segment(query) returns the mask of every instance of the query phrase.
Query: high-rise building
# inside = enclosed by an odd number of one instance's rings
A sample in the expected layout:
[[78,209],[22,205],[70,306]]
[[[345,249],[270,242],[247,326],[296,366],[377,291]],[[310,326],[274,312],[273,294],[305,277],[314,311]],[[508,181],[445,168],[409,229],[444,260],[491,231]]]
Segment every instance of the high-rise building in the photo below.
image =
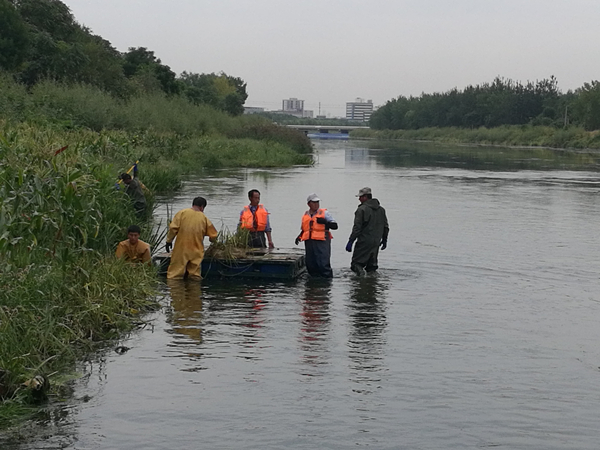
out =
[[304,100],[300,100],[296,98],[291,98],[289,99],[284,99],[283,102],[282,109],[284,112],[297,113],[301,113],[304,109]]
[[346,119],[367,122],[370,118],[373,112],[373,104],[372,100],[367,100],[366,102],[361,98],[356,98],[355,102],[346,102]]

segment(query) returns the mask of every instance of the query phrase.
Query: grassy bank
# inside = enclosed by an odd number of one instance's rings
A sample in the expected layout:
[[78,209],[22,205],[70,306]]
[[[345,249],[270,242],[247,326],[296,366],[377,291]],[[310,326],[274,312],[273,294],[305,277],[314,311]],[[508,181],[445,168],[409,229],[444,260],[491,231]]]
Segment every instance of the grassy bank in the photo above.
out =
[[154,272],[151,267],[127,266],[112,258],[115,243],[124,238],[126,226],[137,221],[125,195],[114,188],[115,179],[111,168],[96,159],[90,148],[80,144],[54,155],[64,142],[56,132],[28,127],[12,128],[4,124],[0,140],[0,283],[0,396],[3,401],[0,407],[0,426],[45,398],[45,387],[37,390],[22,385],[37,376],[54,384],[65,371],[72,371],[75,360],[103,340],[115,338],[133,326],[139,313],[154,306],[151,298],[155,281]]
[[96,159],[112,166],[117,170],[130,166],[139,159],[144,172],[143,183],[157,191],[164,191],[178,187],[181,175],[194,171],[226,167],[281,167],[311,163],[312,146],[307,137],[295,130],[275,125],[264,118],[253,116],[233,117],[204,105],[195,105],[180,97],[169,97],[159,92],[140,96],[125,100],[116,98],[96,88],[82,85],[65,86],[52,82],[41,82],[29,90],[6,76],[0,78],[0,120],[4,119],[4,131],[9,134],[14,127],[21,133],[27,125],[33,130],[32,134],[45,133],[58,144],[82,147],[95,154]]
[[128,265],[114,259],[113,254],[117,242],[125,238],[126,228],[134,222],[143,226],[142,239],[148,240],[151,224],[140,221],[122,190],[115,189],[116,176],[139,160],[140,178],[154,193],[178,189],[182,175],[225,167],[280,167],[311,163],[311,144],[299,133],[273,125],[262,119],[230,116],[203,106],[194,106],[182,99],[157,94],[121,101],[95,89],[83,86],[69,88],[52,83],[41,83],[29,91],[7,78],[0,80],[0,260],[0,360],[0,428],[29,411],[45,398],[45,387],[38,391],[23,384],[37,376],[50,382],[50,396],[64,374],[73,371],[76,359],[137,325],[142,313],[157,306],[153,300],[156,278],[154,268]]
[[413,130],[355,130],[350,133],[352,138],[369,138],[387,140],[420,140],[458,144],[471,144],[513,146],[534,146],[556,148],[595,149],[600,148],[600,133],[587,131],[579,127],[557,128],[543,126],[519,125],[490,128],[465,129],[461,128],[424,128]]

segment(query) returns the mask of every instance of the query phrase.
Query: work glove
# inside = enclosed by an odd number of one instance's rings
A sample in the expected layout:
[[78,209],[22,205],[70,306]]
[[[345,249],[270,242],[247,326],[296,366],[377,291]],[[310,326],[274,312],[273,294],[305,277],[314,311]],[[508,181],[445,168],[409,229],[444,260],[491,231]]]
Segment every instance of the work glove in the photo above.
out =
[[352,248],[353,242],[352,240],[349,240],[347,244],[345,249],[346,249],[347,252],[352,252]]
[[172,243],[170,242],[166,242],[165,247],[166,252],[169,253],[171,252],[172,247]]
[[387,239],[383,239],[385,240],[382,240],[380,246],[381,244],[381,249],[382,251],[386,249],[387,247]]
[[301,241],[301,239],[299,235],[295,240],[295,245],[298,245]]
[[327,222],[326,218],[322,217],[318,217],[316,220],[317,223],[320,224],[326,224]]

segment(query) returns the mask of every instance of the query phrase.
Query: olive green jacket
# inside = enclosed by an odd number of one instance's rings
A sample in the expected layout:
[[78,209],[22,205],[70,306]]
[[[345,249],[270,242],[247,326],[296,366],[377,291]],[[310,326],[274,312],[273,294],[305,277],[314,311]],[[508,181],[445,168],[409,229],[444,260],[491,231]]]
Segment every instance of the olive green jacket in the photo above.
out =
[[387,240],[389,232],[389,226],[385,210],[376,198],[372,198],[359,205],[355,213],[354,224],[349,240],[353,241],[357,240],[357,244],[362,244],[369,247],[373,246],[378,247],[382,240]]

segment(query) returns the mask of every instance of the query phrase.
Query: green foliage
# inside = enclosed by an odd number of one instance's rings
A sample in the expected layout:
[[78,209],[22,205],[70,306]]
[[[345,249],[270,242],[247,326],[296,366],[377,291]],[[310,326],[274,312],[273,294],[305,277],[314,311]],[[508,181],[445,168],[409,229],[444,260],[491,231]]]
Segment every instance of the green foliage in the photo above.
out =
[[292,129],[276,125],[263,118],[247,115],[234,117],[204,105],[195,105],[179,96],[168,96],[159,92],[134,97],[128,100],[118,99],[98,89],[83,85],[68,86],[48,81],[38,83],[29,92],[10,78],[0,76],[0,117],[14,121],[27,121],[52,127],[77,128],[85,127],[98,132],[105,130],[119,130],[135,136],[135,145],[138,149],[136,154],[129,155],[134,161],[149,153],[153,158],[174,160],[196,138],[203,136],[223,136],[236,139],[252,139],[270,146],[276,144],[287,147],[286,154],[292,155],[286,164],[293,164],[296,159],[294,152],[309,154],[312,150],[311,142],[304,134]]
[[233,233],[226,228],[220,230],[216,240],[210,244],[209,248],[205,251],[205,257],[210,258],[217,258],[231,261],[237,259],[246,257],[248,250],[250,249],[248,245],[250,234],[249,230],[241,228],[239,228]]
[[575,120],[579,123],[583,125],[586,130],[596,130],[600,129],[600,82],[596,81],[592,81],[591,83],[585,83],[581,88],[576,91],[577,96],[573,103],[573,111]]
[[527,124],[537,119],[545,118],[545,122],[559,123],[561,119],[558,115],[560,103],[560,95],[555,77],[525,84],[508,79],[497,77],[493,82],[475,86],[468,86],[462,91],[454,89],[444,93],[424,94],[418,97],[400,97],[390,101],[373,113],[370,120],[370,126],[375,129],[417,129],[429,127],[459,127],[463,128],[496,127],[503,125],[516,125]]
[[575,148],[579,149],[590,148],[600,148],[600,135],[596,132],[589,132],[580,127],[572,126],[565,128],[559,128],[547,126],[517,125],[507,125],[493,128],[480,127],[476,129],[468,129],[456,127],[438,128],[422,128],[414,130],[355,130],[351,132],[351,138],[390,139],[439,142],[462,144],[474,144],[508,146],[535,146],[555,148]]
[[[145,234],[141,238],[155,244],[161,237],[150,232],[152,225],[136,217],[128,196],[115,186],[116,176],[139,160],[140,178],[154,193],[180,188],[182,174],[223,167],[276,167],[311,163],[309,139],[262,120],[240,116],[246,96],[246,84],[240,79],[223,74],[210,76],[220,111],[201,101],[188,101],[189,96],[177,95],[183,83],[149,51],[139,47],[122,56],[107,42],[76,23],[67,6],[57,0],[0,0],[0,110],[0,334],[0,427],[11,414],[21,414],[34,397],[20,385],[37,374],[54,378],[54,374],[70,370],[74,361],[100,341],[117,337],[136,324],[138,314],[156,304],[151,301],[156,274],[152,267],[126,264],[113,258],[116,243],[125,238],[127,226],[140,221]],[[152,191],[146,197],[152,204]]]
[[264,120],[257,116],[252,115],[250,116],[245,116],[240,126],[232,128],[224,133],[227,136],[233,138],[249,138],[264,141],[271,141],[290,146],[291,148],[300,153],[308,153],[312,152],[312,145],[304,133],[294,129],[280,126]]
[[8,0],[0,0],[0,69],[11,71],[17,69],[26,58],[29,44],[29,37],[25,23],[16,9]]
[[145,47],[133,47],[121,55],[109,42],[77,23],[67,5],[59,0],[0,0],[0,70],[13,71],[19,80],[31,87],[47,79],[69,84],[82,83],[93,85],[119,98],[125,99],[149,93],[161,92],[170,96],[177,96],[185,89],[184,97],[196,104],[206,104],[232,115],[243,114],[243,105],[247,97],[246,86],[242,79],[224,74],[193,75],[189,80],[185,72],[181,79],[150,50]]
[[[118,147],[86,131],[68,132],[25,125],[12,126],[7,123],[0,123],[0,258],[3,262],[0,268],[0,350],[0,367],[7,375],[3,376],[1,396],[11,404],[24,404],[33,400],[20,386],[22,382],[36,375],[49,375],[74,363],[75,359],[100,340],[117,338],[120,332],[131,328],[139,311],[152,307],[154,269],[148,267],[128,265],[112,257],[115,244],[126,236],[126,227],[137,220],[125,194],[114,189],[114,169],[109,166],[106,148],[112,145],[115,153]],[[71,145],[61,152],[57,152],[66,141]]]
[[[123,72],[126,77],[132,79],[138,78],[138,82],[148,78],[156,80],[158,87],[164,92],[169,95],[178,94],[180,90],[180,86],[176,79],[176,74],[167,66],[162,64],[160,59],[155,56],[153,52],[144,47],[140,47],[136,48],[132,47],[123,55],[124,59]],[[141,85],[145,86],[145,92],[152,92],[151,83],[141,81]]]
[[79,27],[76,23],[68,7],[62,1],[56,0],[13,0],[22,16],[30,26],[38,32],[44,32],[49,34],[56,40],[65,41],[69,41],[77,31]]
[[244,110],[243,106],[247,98],[246,83],[240,78],[229,76],[222,72],[219,74],[201,74],[189,73],[184,71],[179,79],[182,84],[184,94],[193,104],[206,104],[235,116],[243,114]]

